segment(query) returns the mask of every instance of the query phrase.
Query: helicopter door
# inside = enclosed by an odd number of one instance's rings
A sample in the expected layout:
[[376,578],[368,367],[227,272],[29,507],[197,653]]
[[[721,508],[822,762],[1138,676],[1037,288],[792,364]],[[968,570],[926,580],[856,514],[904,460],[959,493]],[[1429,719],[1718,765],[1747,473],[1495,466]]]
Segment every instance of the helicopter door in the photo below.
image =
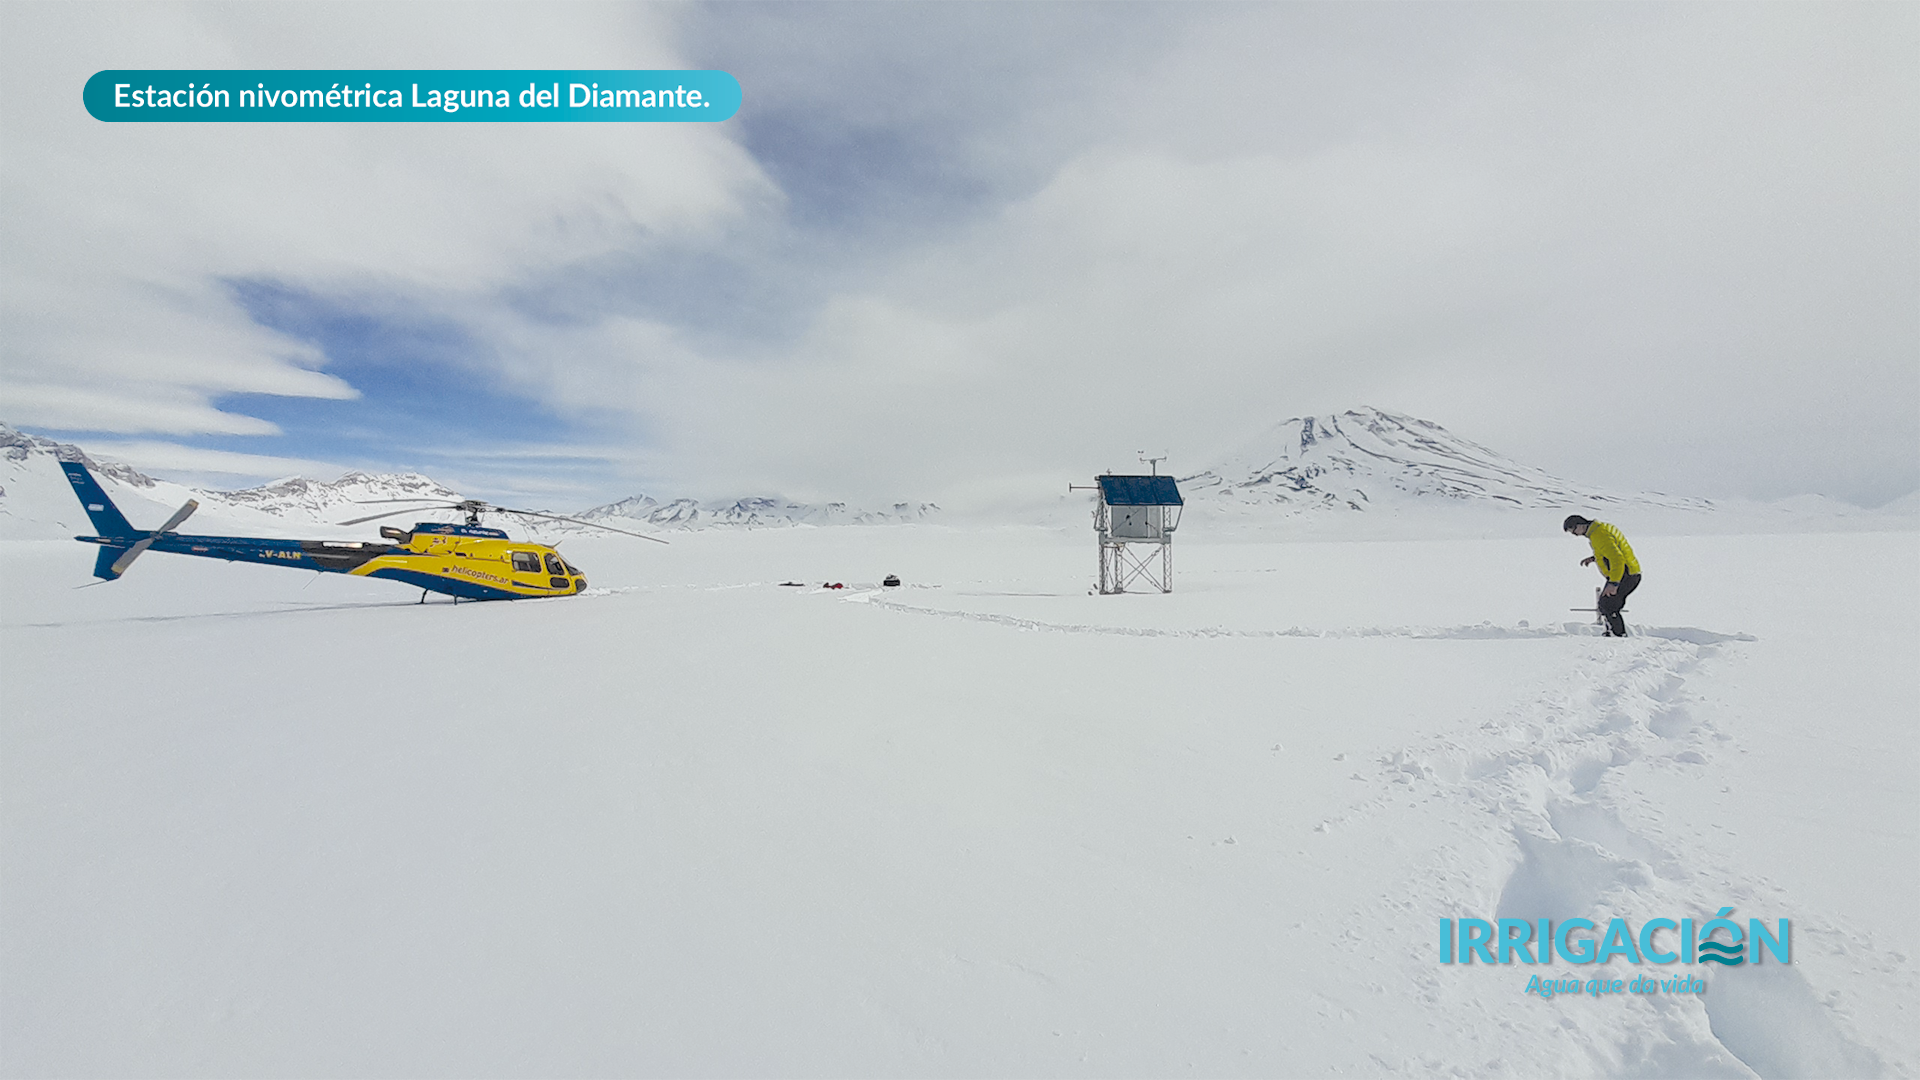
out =
[[549,584],[554,588],[567,588],[570,583],[566,576],[566,570],[564,565],[557,554],[549,552],[545,554],[546,569],[551,576]]
[[511,552],[511,560],[514,571],[519,573],[538,574],[542,572],[542,566],[539,553],[528,551],[516,551]]

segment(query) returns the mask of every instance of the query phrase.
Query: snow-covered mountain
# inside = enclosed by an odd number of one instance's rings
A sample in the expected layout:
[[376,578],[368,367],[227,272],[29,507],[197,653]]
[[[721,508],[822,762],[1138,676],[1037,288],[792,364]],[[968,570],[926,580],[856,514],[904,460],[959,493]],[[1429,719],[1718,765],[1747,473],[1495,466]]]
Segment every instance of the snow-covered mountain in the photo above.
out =
[[[939,510],[931,504],[897,504],[888,511],[865,511],[839,502],[817,505],[772,498],[745,498],[726,501],[671,500],[663,503],[643,494],[569,516],[622,528],[643,525],[654,528],[785,527],[800,525],[857,525],[912,522],[927,519]],[[254,508],[287,519],[329,523],[380,511],[369,503],[410,500],[458,501],[466,497],[423,475],[350,472],[330,483],[295,477],[245,491],[214,493],[217,498],[231,505]],[[577,526],[545,520],[536,526],[543,531],[579,531]]]
[[[80,447],[25,433],[0,424],[0,532],[11,538],[56,538],[86,531],[89,526],[57,463],[76,460],[87,465],[137,524],[164,517],[190,497],[202,503],[194,521],[214,532],[239,530],[265,535],[302,534],[328,529],[340,521],[380,512],[382,500],[395,500],[393,509],[406,510],[401,500],[458,501],[466,496],[419,473],[375,474],[351,471],[330,482],[296,476],[240,491],[206,491],[158,480],[126,465],[93,457]],[[864,510],[842,502],[811,504],[767,497],[704,501],[683,498],[662,502],[643,494],[573,515],[619,528],[750,528],[911,523],[931,519],[940,509],[932,503],[899,503],[885,510]],[[544,532],[585,531],[562,522],[533,522],[522,519],[517,524]],[[420,520],[452,520],[451,513],[422,507]]]
[[[1264,530],[1282,523],[1299,533],[1330,536],[1461,530],[1478,535],[1505,528],[1538,529],[1533,512],[1631,513],[1636,525],[1695,531],[1801,529],[1813,522],[1850,528],[1909,527],[1920,511],[1912,496],[1869,511],[1809,495],[1767,504],[1609,491],[1570,481],[1471,442],[1430,421],[1369,407],[1336,414],[1289,418],[1207,469],[1179,477],[1191,524]],[[379,512],[379,500],[459,501],[463,495],[423,475],[350,472],[331,483],[296,477],[237,492],[201,491],[154,478],[123,464],[97,458],[80,447],[0,426],[0,536],[20,539],[71,536],[89,526],[57,464],[64,459],[86,463],[137,525],[164,519],[189,497],[202,502],[195,524],[205,531],[265,535],[327,535],[337,522]],[[877,511],[840,502],[806,503],[773,497],[663,500],[637,495],[570,516],[629,530],[908,524],[936,519],[941,509],[931,502],[899,503]],[[1081,507],[1064,499],[1041,512],[1050,525],[1079,518]],[[520,524],[544,533],[585,531],[581,526],[524,520]],[[422,506],[419,520],[451,520],[449,513]],[[340,533],[359,535],[367,525]]]
[[353,471],[330,483],[292,477],[262,487],[232,492],[200,490],[150,477],[125,464],[95,457],[78,446],[22,432],[0,423],[0,532],[11,538],[57,538],[90,531],[90,525],[58,465],[64,460],[85,463],[137,527],[162,520],[190,497],[200,503],[192,528],[215,533],[236,532],[259,535],[325,534],[337,521],[379,511],[362,503],[382,499],[458,500],[464,496],[419,474],[367,474]]
[[203,497],[189,488],[152,478],[122,463],[100,459],[73,445],[34,435],[0,424],[0,536],[12,539],[56,539],[93,531],[58,463],[66,460],[86,464],[136,526],[149,521],[157,525],[188,499]]
[[378,508],[366,504],[389,500],[461,501],[465,496],[419,473],[375,474],[353,471],[329,483],[294,476],[252,489],[217,493],[218,498],[232,505],[247,507],[287,519],[328,523],[378,512]]
[[[0,458],[16,468],[24,466],[37,456],[55,461],[81,462],[98,477],[111,478],[133,486],[149,489],[156,487],[157,481],[124,464],[94,459],[78,446],[19,431],[0,422]],[[0,485],[0,497],[6,494],[4,485]]]
[[1395,511],[1436,506],[1481,506],[1531,510],[1633,507],[1705,512],[1715,508],[1708,500],[1656,493],[1615,493],[1579,484],[1521,463],[1451,433],[1437,423],[1370,407],[1335,414],[1286,419],[1220,464],[1179,480],[1185,495],[1212,511],[1277,511],[1286,515],[1324,511]]
[[644,495],[637,495],[573,516],[621,528],[640,523],[657,528],[743,527],[748,528],[842,525],[898,524],[926,521],[939,513],[939,507],[931,503],[897,503],[887,510],[875,511],[851,507],[845,503],[809,504],[767,497],[705,502],[685,498],[661,502]]

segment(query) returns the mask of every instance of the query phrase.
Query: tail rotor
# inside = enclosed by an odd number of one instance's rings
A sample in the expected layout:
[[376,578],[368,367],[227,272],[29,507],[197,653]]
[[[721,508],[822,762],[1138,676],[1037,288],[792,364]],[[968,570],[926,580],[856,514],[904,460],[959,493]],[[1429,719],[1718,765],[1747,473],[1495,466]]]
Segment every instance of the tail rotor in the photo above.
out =
[[114,578],[120,577],[135,560],[165,534],[174,530],[199,508],[198,500],[190,499],[164,524],[149,536],[134,543],[107,567],[109,575]]

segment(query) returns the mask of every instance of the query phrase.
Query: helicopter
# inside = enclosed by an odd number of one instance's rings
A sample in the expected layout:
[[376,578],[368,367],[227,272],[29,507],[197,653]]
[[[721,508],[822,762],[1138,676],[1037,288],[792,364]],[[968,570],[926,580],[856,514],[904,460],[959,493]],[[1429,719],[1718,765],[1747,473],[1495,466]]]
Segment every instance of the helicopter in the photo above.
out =
[[381,526],[382,542],[318,541],[181,534],[173,531],[199,508],[198,500],[189,499],[159,530],[136,530],[82,463],[60,462],[64,472],[99,535],[74,537],[80,542],[100,545],[93,574],[102,582],[119,579],[139,556],[149,550],[399,581],[422,589],[421,603],[430,592],[448,594],[459,600],[500,600],[576,595],[588,587],[583,573],[563,559],[553,546],[512,540],[506,532],[481,525],[481,514],[495,513],[575,523],[665,544],[666,540],[561,515],[499,507],[476,500],[449,502],[414,499],[370,500],[374,502],[428,503],[340,522],[349,525],[432,509],[452,509],[465,514],[465,524],[418,522],[410,530]]

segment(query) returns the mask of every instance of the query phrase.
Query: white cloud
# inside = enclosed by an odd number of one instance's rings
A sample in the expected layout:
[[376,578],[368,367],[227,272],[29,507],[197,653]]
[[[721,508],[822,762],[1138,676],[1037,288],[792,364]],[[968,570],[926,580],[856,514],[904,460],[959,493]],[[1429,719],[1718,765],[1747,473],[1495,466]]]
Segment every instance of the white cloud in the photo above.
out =
[[1117,106],[1141,105],[1060,166],[1042,188],[967,231],[881,258],[862,282],[825,301],[805,338],[773,355],[674,362],[687,379],[647,376],[645,411],[683,462],[721,486],[754,482],[787,489],[823,478],[866,497],[1014,487],[1049,465],[1066,476],[1129,460],[1136,446],[1173,446],[1177,469],[1286,415],[1372,403],[1435,417],[1472,437],[1581,479],[1617,486],[1772,496],[1813,488],[1873,501],[1915,483],[1920,236],[1915,230],[1917,70],[1900,55],[1916,19],[1887,9],[1640,9],[1523,11],[1505,20],[1452,8],[1431,42],[1365,12],[1328,33],[1329,12],[1256,6],[1205,19],[1146,76],[1113,74]]
[[314,348],[252,324],[223,283],[252,277],[313,289],[392,296],[476,295],[553,266],[633,244],[637,238],[699,234],[774,196],[751,161],[720,133],[704,125],[380,124],[105,124],[79,113],[79,88],[101,67],[679,67],[658,9],[572,7],[556,18],[545,8],[283,5],[256,7],[157,5],[9,6],[0,40],[0,123],[8,149],[0,163],[0,294],[5,328],[0,383],[13,422],[51,427],[175,433],[262,431],[260,423],[217,412],[206,403],[224,392],[346,398],[353,389],[322,372]]
[[184,474],[197,478],[190,482],[203,483],[208,477],[220,484],[237,480],[254,483],[297,475],[326,479],[334,478],[349,470],[337,464],[307,459],[203,449],[163,441],[145,440],[95,440],[87,445],[88,452],[105,459],[123,462],[143,471],[162,471],[172,475]]
[[[805,92],[810,121],[848,153],[808,189],[846,177],[877,199],[893,184],[945,184],[918,212],[955,215],[914,230],[888,218],[781,221],[782,196],[727,131],[695,126],[130,126],[75,120],[79,84],[95,67],[112,66],[675,67],[682,21],[708,39],[763,9],[525,8],[310,7],[9,8],[0,107],[4,127],[6,350],[0,385],[15,423],[137,431],[238,431],[253,422],[207,406],[223,391],[347,395],[308,347],[252,325],[221,290],[233,278],[271,279],[334,296],[372,298],[461,327],[519,391],[631,441],[604,449],[633,482],[678,492],[994,502],[1037,482],[1129,463],[1136,447],[1172,448],[1179,469],[1283,416],[1369,403],[1429,416],[1514,455],[1597,484],[1767,496],[1813,489],[1870,500],[1912,485],[1920,426],[1920,228],[1911,194],[1920,184],[1920,78],[1910,60],[1920,21],[1912,7],[1399,8],[1289,5],[1057,11],[1011,39],[971,23],[952,39],[918,33],[920,20],[952,30],[954,8],[772,8],[745,84],[749,118],[761,84]],[[595,263],[662,254],[739,262],[743,309],[784,288],[808,305],[782,328],[744,334],[719,299],[677,312]],[[1075,19],[1114,19],[1152,20],[1153,46],[1119,32],[1111,60],[1049,64],[1076,41]],[[501,296],[562,280],[562,268],[599,290],[564,317],[533,317]],[[835,104],[844,64],[886,52],[860,94]],[[906,141],[866,137],[890,124],[934,125]],[[788,172],[826,165],[792,152]]]

